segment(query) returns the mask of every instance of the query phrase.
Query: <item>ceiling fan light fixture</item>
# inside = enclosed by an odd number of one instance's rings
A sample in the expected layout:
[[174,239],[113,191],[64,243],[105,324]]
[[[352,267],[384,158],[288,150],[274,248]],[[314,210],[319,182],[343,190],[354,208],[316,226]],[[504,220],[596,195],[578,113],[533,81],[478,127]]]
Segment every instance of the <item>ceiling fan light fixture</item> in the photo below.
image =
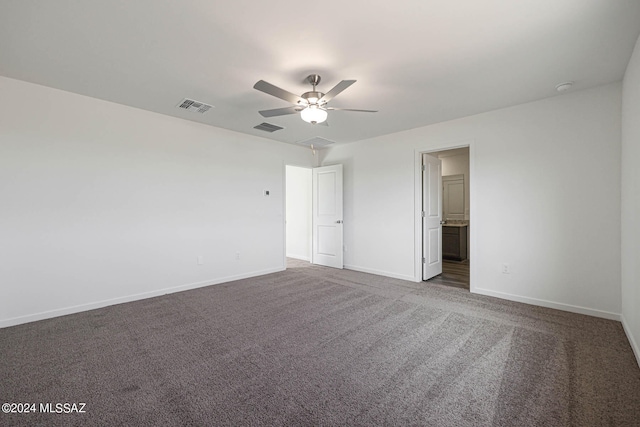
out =
[[327,111],[315,105],[311,105],[301,111],[301,118],[305,121],[312,124],[322,123],[327,119],[328,115]]
[[343,80],[326,93],[320,92],[315,89],[320,80],[320,76],[315,74],[307,77],[307,81],[314,87],[312,91],[306,92],[299,96],[271,84],[263,80],[259,80],[253,87],[258,90],[267,94],[286,101],[294,105],[289,107],[264,110],[258,112],[264,117],[270,117],[301,113],[301,118],[305,121],[312,124],[316,124],[325,122],[328,116],[327,110],[338,110],[358,112],[366,112],[373,113],[378,111],[372,110],[337,108],[326,107],[328,103],[336,96],[356,82],[356,80]]

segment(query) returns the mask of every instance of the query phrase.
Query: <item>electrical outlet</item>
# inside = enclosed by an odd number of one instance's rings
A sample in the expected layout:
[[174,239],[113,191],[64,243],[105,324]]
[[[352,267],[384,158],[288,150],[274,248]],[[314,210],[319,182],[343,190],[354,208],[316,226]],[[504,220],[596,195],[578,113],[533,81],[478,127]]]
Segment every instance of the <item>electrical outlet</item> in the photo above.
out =
[[502,273],[505,274],[510,274],[510,268],[509,264],[504,263],[503,265],[502,263]]
[[197,257],[197,263],[198,265],[202,265],[204,264],[204,260],[202,255],[198,256]]
[[235,258],[236,260],[240,260],[240,252],[236,252],[236,256]]

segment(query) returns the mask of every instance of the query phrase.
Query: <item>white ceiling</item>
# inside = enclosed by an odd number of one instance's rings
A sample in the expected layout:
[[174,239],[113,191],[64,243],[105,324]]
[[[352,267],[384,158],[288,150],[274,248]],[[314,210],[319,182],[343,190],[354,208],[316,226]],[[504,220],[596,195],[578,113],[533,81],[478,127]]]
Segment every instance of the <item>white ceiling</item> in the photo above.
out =
[[[10,77],[241,132],[291,143],[317,136],[343,143],[413,128],[556,95],[555,84],[569,80],[576,81],[572,91],[621,80],[640,30],[640,0],[400,0],[381,2],[358,0],[325,0],[316,3],[297,0],[209,0],[205,1],[115,0],[1,0],[0,5],[0,75]],[[330,102],[333,107],[380,110],[377,114],[330,111],[328,127],[308,124],[295,115],[263,119],[257,110],[285,107],[290,104],[251,88],[260,78],[298,95],[312,88],[303,81],[310,72],[322,75],[319,91],[326,92],[344,78],[358,81]],[[212,104],[216,107],[203,115],[176,109],[176,105],[185,97]],[[270,134],[252,128],[265,120],[286,129]]]

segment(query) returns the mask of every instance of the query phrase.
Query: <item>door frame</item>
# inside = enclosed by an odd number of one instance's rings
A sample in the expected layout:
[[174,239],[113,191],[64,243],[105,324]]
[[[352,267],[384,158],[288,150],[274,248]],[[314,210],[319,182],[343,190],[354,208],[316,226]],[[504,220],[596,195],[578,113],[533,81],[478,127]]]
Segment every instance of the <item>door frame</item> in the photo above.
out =
[[[286,189],[287,173],[287,166],[290,166],[307,169],[313,174],[314,169],[326,166],[334,166],[335,164],[330,165],[316,166],[305,164],[294,163],[286,161],[283,161],[282,168],[282,213],[283,211],[282,220],[282,233],[283,238],[282,255],[282,264],[281,269],[286,271],[287,261],[287,248],[286,244],[287,240],[286,211],[287,193]],[[310,241],[310,263],[315,264],[313,252],[314,244],[313,231]],[[311,208],[313,212],[313,197],[310,197]],[[344,245],[343,241],[340,248],[343,252]],[[311,194],[313,194],[313,181],[312,183]],[[342,216],[344,218],[344,210]],[[312,229],[313,227],[313,219],[312,221]],[[344,260],[342,268],[344,268]],[[343,192],[344,190],[344,184],[343,186]],[[341,163],[340,165],[344,167]]]
[[[469,257],[472,261],[478,259],[476,255],[477,247],[476,240],[478,225],[475,220],[476,214],[476,199],[477,195],[475,173],[475,140],[471,139],[464,139],[466,140],[443,141],[437,143],[425,145],[414,150],[414,282],[422,282],[422,246],[423,242],[422,229],[422,199],[423,195],[422,188],[422,154],[431,154],[443,151],[459,148],[469,148],[469,193],[470,198],[469,207],[470,217],[469,222],[474,226],[470,226],[469,245]],[[474,293],[475,289],[478,287],[475,280],[476,274],[477,262],[470,262],[470,292]]]

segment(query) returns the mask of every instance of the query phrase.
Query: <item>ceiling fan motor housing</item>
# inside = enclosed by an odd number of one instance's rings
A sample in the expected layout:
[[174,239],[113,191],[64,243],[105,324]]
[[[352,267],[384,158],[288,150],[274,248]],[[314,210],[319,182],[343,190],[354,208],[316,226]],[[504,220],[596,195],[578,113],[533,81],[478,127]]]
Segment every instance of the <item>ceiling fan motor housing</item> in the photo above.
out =
[[302,94],[301,97],[305,100],[306,100],[309,105],[314,105],[318,104],[318,102],[325,94],[321,92],[312,91]]

